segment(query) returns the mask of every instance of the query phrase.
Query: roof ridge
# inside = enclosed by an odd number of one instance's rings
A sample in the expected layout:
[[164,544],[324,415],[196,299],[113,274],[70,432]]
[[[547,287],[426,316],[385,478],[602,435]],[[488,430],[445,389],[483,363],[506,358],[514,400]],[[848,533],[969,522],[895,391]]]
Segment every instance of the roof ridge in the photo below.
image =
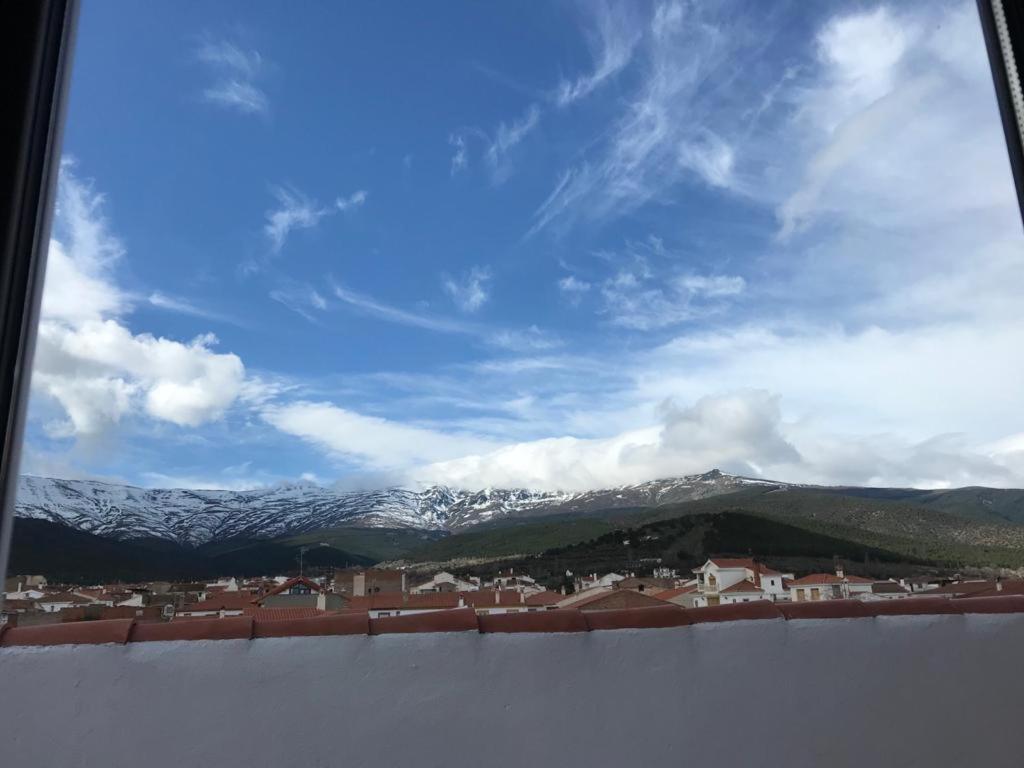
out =
[[478,616],[471,607],[373,619],[364,610],[297,619],[260,619],[247,616],[160,622],[114,619],[19,627],[0,626],[0,647],[41,646],[72,644],[120,644],[151,641],[251,639],[282,637],[478,631],[482,633],[551,633],[593,631],[609,629],[654,629],[704,623],[770,619],[784,620],[887,617],[892,616],[990,614],[1024,613],[1024,595],[1011,595],[955,600],[939,597],[919,597],[873,602],[837,600],[790,603],[761,601],[687,609],[668,603],[658,606],[585,612],[572,607],[543,611]]

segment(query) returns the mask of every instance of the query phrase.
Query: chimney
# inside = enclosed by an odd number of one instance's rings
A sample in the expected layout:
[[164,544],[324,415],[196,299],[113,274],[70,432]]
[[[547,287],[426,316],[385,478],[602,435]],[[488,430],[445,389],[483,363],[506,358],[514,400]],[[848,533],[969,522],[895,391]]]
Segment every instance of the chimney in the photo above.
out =
[[841,579],[845,578],[844,568],[841,562],[837,561],[835,568],[836,576]]
[[520,602],[525,605],[526,597],[525,592],[520,592]]
[[495,590],[495,605],[500,604],[500,590]]
[[404,570],[401,574],[401,589],[402,593],[407,592],[407,576]]
[[317,610],[323,611],[327,611],[326,600],[326,592],[321,591],[317,593],[316,606]]
[[1003,587],[1002,583],[1001,576],[997,576],[996,581],[995,588],[997,592],[999,592],[1003,591]]

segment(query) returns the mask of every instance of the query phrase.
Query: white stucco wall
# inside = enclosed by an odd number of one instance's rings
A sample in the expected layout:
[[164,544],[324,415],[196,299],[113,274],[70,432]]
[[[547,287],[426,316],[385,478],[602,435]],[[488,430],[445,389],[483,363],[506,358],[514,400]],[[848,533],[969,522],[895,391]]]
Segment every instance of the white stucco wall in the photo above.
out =
[[1024,614],[710,623],[675,629],[527,635],[425,634],[0,649],[0,741],[4,768],[51,766],[174,766],[341,766],[489,767],[558,766],[815,766],[869,768],[892,766],[1020,766],[1024,757],[1024,663]]

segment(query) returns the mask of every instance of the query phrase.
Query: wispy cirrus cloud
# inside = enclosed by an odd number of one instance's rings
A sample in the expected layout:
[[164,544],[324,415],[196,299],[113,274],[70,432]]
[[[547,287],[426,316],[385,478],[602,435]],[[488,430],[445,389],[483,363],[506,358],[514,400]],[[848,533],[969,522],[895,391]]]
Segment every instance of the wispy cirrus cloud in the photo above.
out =
[[570,275],[559,279],[558,286],[560,291],[569,303],[573,306],[578,306],[584,295],[590,291],[592,286],[590,282],[580,279],[574,275]]
[[203,98],[208,102],[246,114],[266,115],[270,107],[268,95],[256,84],[264,67],[264,60],[260,53],[253,49],[244,49],[233,41],[207,39],[195,53],[197,60],[206,65],[213,77],[213,82],[202,91]]
[[235,325],[242,325],[238,320],[230,316],[199,305],[194,302],[179,296],[172,296],[159,291],[154,291],[147,297],[146,302],[151,306],[171,312],[214,321],[229,323]]
[[565,107],[590,95],[625,68],[631,61],[635,49],[641,38],[641,34],[635,22],[622,19],[622,11],[629,10],[621,4],[614,10],[609,3],[595,3],[586,5],[592,27],[586,33],[594,62],[593,71],[573,79],[562,79],[556,92],[555,101],[560,107]]
[[276,254],[281,251],[291,233],[296,230],[315,228],[322,219],[338,211],[343,212],[351,211],[360,207],[367,201],[368,193],[364,190],[359,190],[346,197],[338,197],[333,206],[321,204],[293,187],[285,186],[274,186],[271,191],[278,205],[266,211],[265,218],[264,232],[270,243],[271,251]]

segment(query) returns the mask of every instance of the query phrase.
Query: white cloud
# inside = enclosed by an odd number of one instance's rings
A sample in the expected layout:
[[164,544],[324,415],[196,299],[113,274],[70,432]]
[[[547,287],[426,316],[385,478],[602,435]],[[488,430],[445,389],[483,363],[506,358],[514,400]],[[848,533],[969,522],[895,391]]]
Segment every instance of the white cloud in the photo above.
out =
[[598,220],[625,215],[658,196],[688,176],[695,175],[714,187],[734,187],[734,149],[728,141],[708,127],[706,102],[711,98],[704,87],[739,43],[717,25],[701,18],[702,8],[671,2],[658,4],[648,23],[642,28],[634,21],[622,20],[624,40],[636,39],[636,59],[640,85],[626,100],[626,108],[584,160],[562,174],[550,196],[536,209],[530,236],[558,222],[563,229],[579,218]]
[[65,419],[46,425],[50,434],[60,437],[79,437],[99,434],[128,415],[143,415],[182,426],[194,426],[221,416],[237,397],[245,377],[241,360],[233,354],[219,354],[210,349],[217,340],[211,335],[199,337],[188,343],[131,332],[118,317],[129,309],[125,296],[114,283],[110,271],[124,250],[119,241],[110,234],[102,212],[102,197],[76,178],[67,164],[61,172],[55,229],[44,288],[43,307],[33,371],[33,390],[59,403]]
[[266,94],[256,83],[263,67],[263,59],[256,50],[245,50],[229,40],[207,40],[196,52],[196,58],[208,67],[214,76],[214,82],[203,90],[203,97],[206,101],[247,114],[266,114],[269,110],[269,100]]
[[171,296],[159,291],[153,291],[146,299],[147,303],[154,307],[176,313],[209,320],[213,320],[238,325],[238,321],[226,315],[207,309],[181,297]]
[[476,327],[459,321],[410,311],[389,305],[335,283],[332,288],[335,296],[347,305],[365,314],[390,322],[445,333],[466,334],[473,335],[478,332]]
[[742,277],[721,275],[706,276],[698,275],[690,275],[680,279],[679,283],[683,289],[695,296],[701,296],[715,298],[738,295],[744,291],[746,283]]
[[347,212],[360,208],[368,198],[368,193],[364,190],[359,190],[346,197],[337,197],[334,206],[322,205],[293,187],[274,186],[271,191],[277,202],[276,207],[265,212],[264,232],[270,242],[272,252],[277,253],[281,251],[292,231],[303,229],[310,229],[316,227],[324,217],[331,215],[336,211]]
[[457,435],[422,427],[404,424],[377,417],[367,416],[324,402],[297,402],[286,405],[268,406],[262,410],[263,418],[281,431],[303,439],[338,457],[372,469],[402,468],[417,463],[437,461],[492,447],[493,443],[471,435]]
[[587,8],[592,11],[593,29],[588,32],[588,40],[594,57],[594,67],[591,72],[572,80],[561,80],[555,99],[559,106],[567,106],[589,95],[615,76],[629,64],[641,36],[633,20],[622,12],[628,9],[627,5],[595,4]]
[[314,316],[312,310],[323,311],[328,308],[327,300],[315,289],[307,285],[296,284],[278,287],[270,291],[269,297],[313,323],[318,322],[318,318]]
[[612,324],[639,331],[649,331],[716,314],[723,309],[725,301],[741,294],[745,287],[745,280],[738,276],[716,275],[691,275],[667,279],[653,272],[645,258],[634,254],[633,263],[620,269],[601,284],[601,294],[604,304],[603,313],[609,317]]
[[330,213],[332,209],[321,206],[297,190],[290,188],[274,187],[271,192],[277,200],[277,207],[267,211],[264,232],[270,241],[272,250],[276,253],[282,249],[290,233],[297,229],[307,229],[315,227],[323,217]]
[[482,267],[473,267],[460,278],[445,277],[442,284],[445,291],[461,311],[471,313],[478,311],[488,300],[490,295],[488,285],[492,277],[489,269]]
[[583,295],[589,292],[591,288],[591,283],[580,279],[573,275],[569,275],[560,279],[558,285],[560,291],[571,305],[578,306],[581,300]]
[[339,197],[336,201],[336,207],[342,212],[360,207],[364,204],[369,194],[364,190],[359,190],[346,197]]
[[552,438],[506,446],[490,453],[473,455],[433,464],[414,471],[414,478],[422,482],[442,482],[461,487],[524,487],[565,490],[604,488],[658,478],[700,472],[715,466],[754,475],[755,467],[799,464],[801,456],[780,432],[780,414],[777,398],[758,390],[701,399],[685,409],[668,402],[661,407],[660,423],[602,439]]
[[468,156],[465,138],[459,134],[453,134],[449,136],[449,144],[456,149],[451,160],[451,166],[450,171],[452,176],[465,169],[468,163]]

